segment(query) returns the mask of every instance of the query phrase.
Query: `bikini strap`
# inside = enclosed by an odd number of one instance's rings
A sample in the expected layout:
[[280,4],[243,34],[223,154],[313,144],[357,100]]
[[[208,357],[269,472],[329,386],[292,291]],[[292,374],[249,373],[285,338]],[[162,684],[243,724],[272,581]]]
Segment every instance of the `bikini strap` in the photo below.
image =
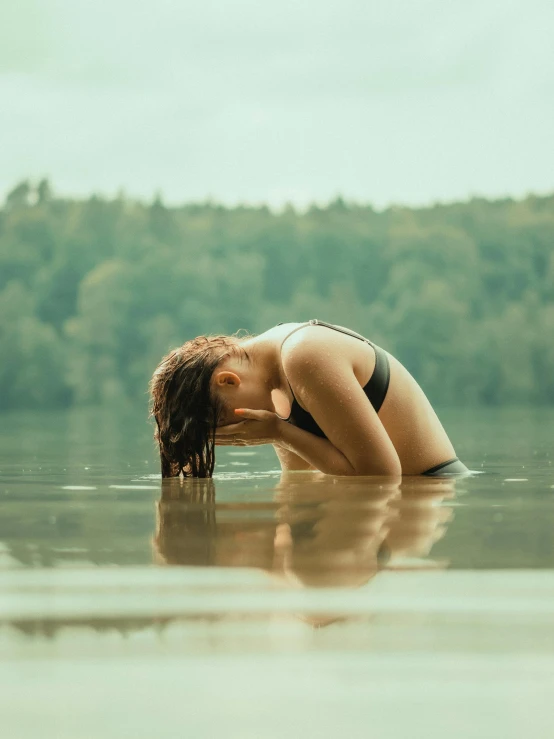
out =
[[[314,325],[318,323],[317,319],[312,319],[308,321],[303,323],[295,328],[286,335],[283,339],[280,346],[280,353],[281,353],[284,342],[294,333],[298,330],[305,327],[309,325]],[[277,324],[278,325],[284,325],[285,321]]]
[[312,324],[322,325],[329,328],[333,329],[356,338],[359,338],[373,347],[376,347],[369,339],[354,331],[350,329],[348,329],[316,319],[313,319],[309,322]]
[[[360,339],[367,343],[376,350],[376,345],[368,339],[360,334],[350,329],[343,328],[317,319],[310,319],[310,320],[301,324],[287,334],[282,341],[280,347],[280,353],[281,355],[283,345],[286,340],[290,336],[296,331],[309,325],[321,325]],[[288,383],[294,400],[296,400],[293,389],[285,374]],[[281,322],[276,325],[284,325],[285,322]]]
[[[309,321],[305,322],[298,326],[286,335],[283,339],[280,346],[280,353],[281,355],[283,345],[286,340],[290,336],[296,331],[309,325],[321,325],[335,330],[350,336],[360,339],[376,349],[376,345],[367,338],[355,331],[348,329],[316,319],[310,319]],[[281,322],[276,325],[284,325],[285,322]]]
[[[288,333],[283,339],[281,343],[279,352],[281,355],[283,343],[296,331],[309,325],[314,325],[318,323],[317,319],[312,319],[306,322],[305,322]],[[298,402],[296,399],[294,392],[286,374],[283,368],[283,373],[291,391],[292,396],[294,401]],[[285,322],[281,322],[276,325],[284,325]]]

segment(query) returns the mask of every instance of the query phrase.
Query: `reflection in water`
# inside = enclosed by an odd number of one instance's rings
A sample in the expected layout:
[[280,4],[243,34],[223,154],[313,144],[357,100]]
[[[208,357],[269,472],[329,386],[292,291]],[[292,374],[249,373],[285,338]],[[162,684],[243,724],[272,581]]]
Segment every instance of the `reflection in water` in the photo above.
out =
[[[553,627],[554,512],[552,450],[546,429],[553,427],[553,412],[498,413],[486,408],[477,427],[473,410],[464,428],[461,415],[452,416],[451,427],[458,430],[457,446],[471,465],[487,473],[459,480],[409,477],[396,484],[371,478],[332,478],[310,473],[282,475],[262,446],[253,453],[220,450],[220,470],[213,481],[159,481],[157,461],[141,419],[96,411],[12,417],[0,425],[0,648],[8,674],[17,660],[35,670],[29,658],[40,659],[46,676],[39,693],[50,702],[49,679],[60,663],[67,665],[67,687],[81,684],[73,669],[85,655],[98,666],[102,690],[113,691],[114,680],[105,682],[117,658],[142,663],[160,686],[164,676],[183,693],[184,673],[199,677],[181,658],[210,666],[209,688],[230,705],[229,686],[240,685],[240,672],[248,662],[257,676],[273,674],[278,663],[294,678],[289,657],[306,668],[306,680],[275,682],[276,694],[283,694],[285,715],[308,682],[318,694],[318,706],[336,701],[336,684],[352,697],[351,660],[360,660],[359,694],[368,695],[367,670],[372,664],[371,693],[385,689],[396,707],[398,700],[390,680],[412,665],[409,691],[438,659],[453,660],[446,684],[459,686],[459,655],[489,655],[489,665],[516,652],[525,656],[524,672],[530,655],[549,660],[554,652]],[[336,659],[335,682],[328,682],[330,658]],[[245,717],[253,696],[243,689]],[[428,660],[422,669],[413,666],[418,654]],[[514,668],[514,695],[519,695],[518,670]],[[230,672],[218,678],[224,661]],[[234,658],[216,662],[218,654]],[[471,679],[480,669],[468,668]],[[492,685],[488,671],[482,681]]]
[[283,476],[273,491],[273,500],[266,503],[216,503],[217,480],[170,480],[163,481],[161,497],[157,504],[157,523],[153,540],[155,561],[161,564],[259,568],[289,585],[300,587],[360,587],[372,579],[383,567],[394,568],[445,564],[426,560],[434,543],[443,537],[453,510],[444,503],[454,497],[455,479],[416,478],[397,482],[379,478],[337,478],[316,473],[302,473]]
[[[276,585],[297,588],[358,588],[367,584],[384,568],[440,566],[427,559],[434,543],[444,535],[453,510],[443,502],[454,497],[455,479],[421,478],[398,481],[382,478],[338,478],[314,473],[284,474],[274,489],[272,502],[260,505],[250,503],[218,504],[216,500],[217,482],[213,480],[169,479],[163,481],[161,497],[157,505],[157,526],[153,540],[155,561],[160,564],[258,568],[272,576]],[[319,614],[297,614],[300,619],[320,628],[341,619],[338,615]]]
[[[407,479],[395,486],[372,479],[320,478],[307,472],[282,477],[262,449],[247,457],[220,454],[224,471],[213,481],[167,481],[160,490],[157,461],[150,458],[150,440],[139,423],[118,414],[111,425],[95,412],[25,418],[19,414],[0,425],[0,643],[4,669],[3,735],[13,737],[34,721],[29,736],[45,735],[35,728],[52,726],[56,736],[102,735],[91,726],[100,704],[107,704],[108,731],[145,736],[160,724],[181,727],[186,714],[190,734],[200,736],[200,717],[215,717],[209,737],[240,724],[239,736],[367,734],[368,719],[388,736],[405,736],[419,724],[436,737],[455,734],[460,713],[468,714],[465,736],[498,736],[523,737],[532,717],[534,736],[548,736],[547,709],[554,651],[554,471],[550,438],[553,411],[515,414],[482,409],[482,423],[476,427],[473,409],[462,433],[458,415],[451,424],[458,434],[456,446],[475,468],[484,460],[486,474],[461,480]],[[155,713],[155,721],[143,721],[147,711]],[[490,717],[485,727],[474,717]]]

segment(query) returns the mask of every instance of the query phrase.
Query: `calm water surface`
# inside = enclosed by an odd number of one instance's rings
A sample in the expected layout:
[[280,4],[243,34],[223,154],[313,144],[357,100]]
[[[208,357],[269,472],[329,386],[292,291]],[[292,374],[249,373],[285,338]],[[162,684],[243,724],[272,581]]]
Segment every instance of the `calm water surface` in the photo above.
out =
[[137,413],[94,410],[0,415],[0,706],[9,737],[148,736],[163,727],[162,736],[261,736],[367,736],[369,720],[377,736],[520,737],[532,730],[536,737],[554,737],[549,705],[554,682],[554,411],[545,409],[469,410],[440,412],[460,457],[477,474],[461,479],[405,478],[400,486],[378,478],[333,478],[305,472],[282,476],[272,447],[219,448],[215,479],[161,482],[149,425]]

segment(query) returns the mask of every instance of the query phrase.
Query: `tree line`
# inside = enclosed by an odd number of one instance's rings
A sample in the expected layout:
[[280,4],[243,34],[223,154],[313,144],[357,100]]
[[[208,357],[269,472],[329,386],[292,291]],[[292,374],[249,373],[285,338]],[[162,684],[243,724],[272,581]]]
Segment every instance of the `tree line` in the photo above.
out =
[[155,366],[165,351],[199,334],[232,333],[241,328],[258,334],[278,322],[317,318],[354,328],[398,357],[414,375],[432,401],[442,405],[527,403],[554,404],[554,195],[488,200],[482,198],[421,208],[394,206],[381,211],[338,198],[324,207],[313,206],[300,212],[290,205],[277,212],[265,206],[226,206],[210,202],[168,207],[158,195],[148,204],[124,197],[65,198],[55,195],[47,179],[37,183],[21,182],[9,192],[0,211],[0,409],[64,407],[73,404],[116,403],[123,400],[147,404],[146,385]]

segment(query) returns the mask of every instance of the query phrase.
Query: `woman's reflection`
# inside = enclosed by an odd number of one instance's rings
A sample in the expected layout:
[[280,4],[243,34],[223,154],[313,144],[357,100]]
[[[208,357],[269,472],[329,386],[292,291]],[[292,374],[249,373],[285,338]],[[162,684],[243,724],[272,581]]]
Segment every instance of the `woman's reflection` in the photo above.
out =
[[312,482],[296,481],[292,478],[280,482],[274,495],[280,505],[277,511],[278,522],[274,542],[275,554],[273,572],[286,578],[289,583],[307,587],[359,587],[372,578],[389,558],[389,551],[386,539],[397,512],[393,504],[400,496],[399,483],[388,480],[376,482],[374,478],[324,478]]
[[188,479],[170,478],[162,482],[162,493],[157,505],[156,530],[153,540],[154,558],[158,564],[233,567],[249,567],[271,570],[274,553],[275,521],[274,504],[256,505],[248,503],[223,503],[216,505],[214,479]]
[[258,568],[276,576],[281,583],[298,587],[359,587],[370,581],[382,568],[392,569],[417,566],[445,566],[446,562],[434,562],[428,559],[433,544],[444,536],[453,511],[445,502],[452,499],[455,493],[455,480],[443,478],[414,478],[395,481],[384,478],[341,478],[313,473],[290,473],[283,476],[273,492],[273,499],[263,503],[242,502],[216,503],[217,479],[171,479],[163,481],[162,494],[157,506],[157,524],[153,542],[156,561],[161,564]]

